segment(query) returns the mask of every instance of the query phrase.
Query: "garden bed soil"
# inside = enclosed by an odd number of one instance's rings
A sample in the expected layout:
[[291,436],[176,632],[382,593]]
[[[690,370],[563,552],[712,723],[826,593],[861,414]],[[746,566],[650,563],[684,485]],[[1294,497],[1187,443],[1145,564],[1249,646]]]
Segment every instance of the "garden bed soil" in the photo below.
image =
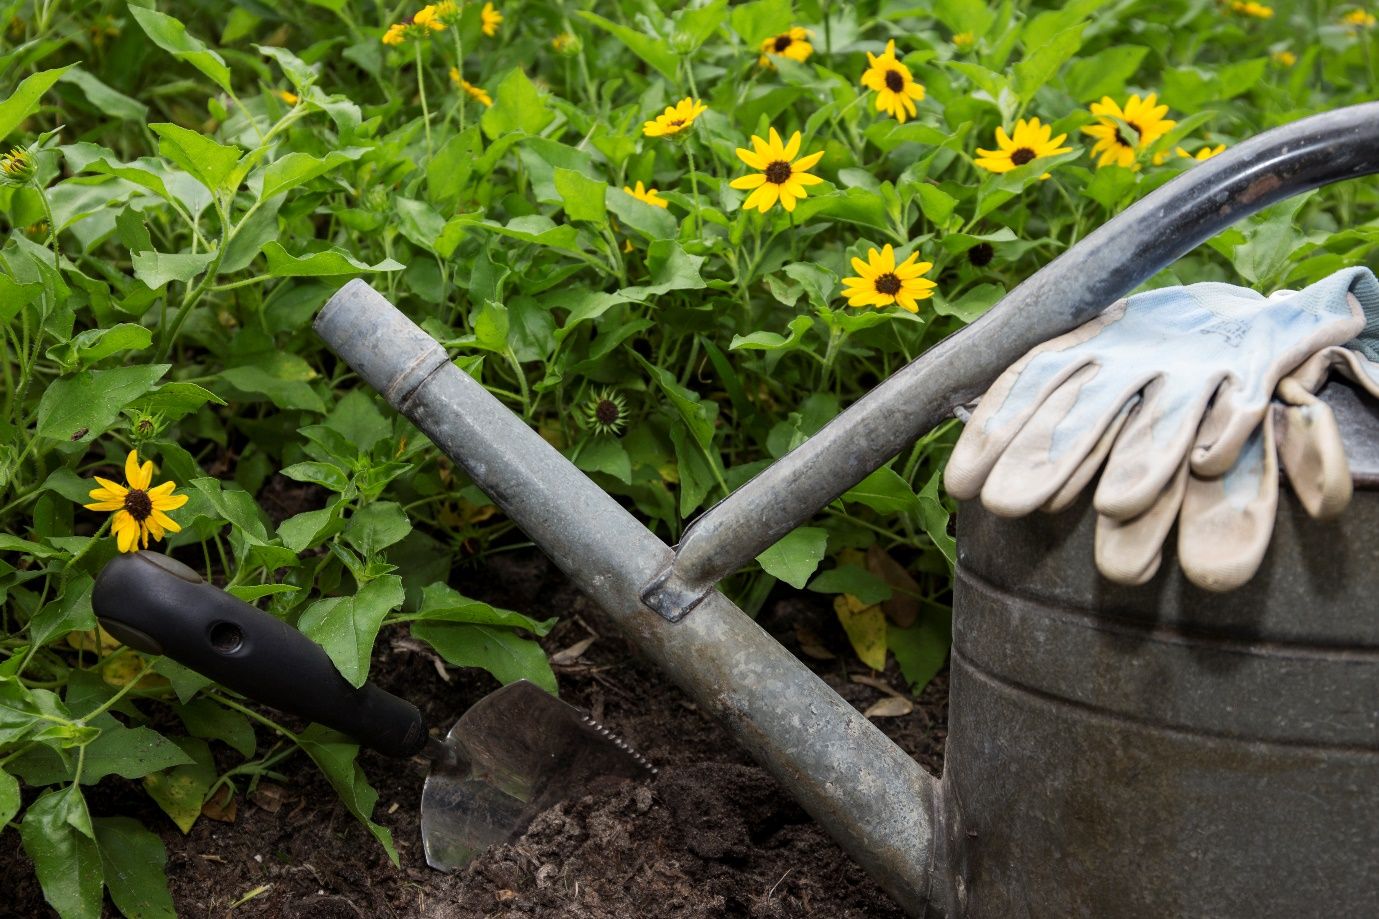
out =
[[[729,736],[619,638],[598,610],[536,552],[498,555],[458,584],[469,596],[561,621],[543,643],[554,654],[563,699],[584,708],[631,743],[660,769],[656,778],[559,805],[538,818],[518,842],[485,853],[463,870],[447,875],[426,867],[418,834],[418,806],[426,765],[421,759],[400,763],[366,752],[360,761],[380,796],[374,818],[392,830],[403,867],[395,869],[365,829],[348,814],[318,771],[301,755],[282,763],[283,782],[264,781],[253,794],[239,796],[233,824],[201,818],[185,838],[134,783],[110,779],[88,793],[95,815],[131,814],[160,831],[168,850],[167,874],[178,915],[334,919],[361,917],[659,919],[826,917],[830,919],[898,919],[904,914],[827,836],[770,775],[750,761]],[[418,703],[432,724],[445,726],[497,684],[483,672],[451,670],[447,675],[430,652],[399,629],[380,636],[371,675],[381,685]],[[850,654],[830,608],[819,595],[779,595],[766,604],[761,624],[798,654],[800,626],[838,655],[828,660],[805,658],[832,687],[861,710],[884,697],[882,690],[851,680],[867,673]],[[930,771],[940,772],[946,728],[946,673],[927,686],[910,715],[877,719],[878,726]],[[13,831],[0,840],[0,864],[9,892],[0,914],[30,917],[51,915]],[[905,685],[893,666],[879,677],[898,690]],[[594,639],[577,657],[569,650]]]

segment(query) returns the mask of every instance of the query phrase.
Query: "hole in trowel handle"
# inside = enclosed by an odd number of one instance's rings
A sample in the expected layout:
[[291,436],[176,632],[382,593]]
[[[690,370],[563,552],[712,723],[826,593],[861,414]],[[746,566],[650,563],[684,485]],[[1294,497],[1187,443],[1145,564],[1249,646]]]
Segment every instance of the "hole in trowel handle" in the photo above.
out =
[[243,634],[239,626],[229,622],[220,621],[212,624],[209,634],[211,644],[214,650],[223,654],[231,654],[239,650],[243,644]]

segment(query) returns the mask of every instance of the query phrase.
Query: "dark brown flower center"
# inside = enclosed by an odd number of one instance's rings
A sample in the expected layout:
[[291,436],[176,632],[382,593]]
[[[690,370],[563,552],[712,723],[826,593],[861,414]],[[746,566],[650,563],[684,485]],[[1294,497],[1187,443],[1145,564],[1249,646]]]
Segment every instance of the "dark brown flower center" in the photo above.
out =
[[1027,147],[1020,147],[1011,153],[1010,157],[1013,164],[1017,166],[1021,166],[1026,164],[1037,157],[1035,152]]
[[878,276],[874,281],[875,290],[879,293],[892,296],[899,292],[903,284],[896,274],[888,272]]
[[616,423],[620,417],[620,410],[617,404],[609,399],[601,399],[598,403],[595,409],[595,416],[600,423],[604,425],[610,425]]
[[685,125],[685,119],[676,119],[669,122],[668,121],[668,125],[672,127],[679,127]]
[[763,172],[767,181],[778,185],[783,184],[790,179],[792,172],[791,165],[787,162],[778,160],[770,163]]
[[780,53],[786,50],[794,41],[789,34],[784,34],[777,37],[774,42],[774,49],[776,53]]
[[969,249],[967,255],[970,264],[976,267],[982,267],[990,263],[994,256],[994,247],[989,243],[981,242]]
[[899,70],[891,69],[886,71],[884,78],[885,85],[890,91],[898,93],[903,91],[905,87],[905,79],[903,75]]
[[146,491],[139,489],[130,489],[124,497],[124,509],[138,522],[142,522],[151,516],[153,509],[152,500]]
[[[1117,130],[1115,137],[1115,141],[1121,145],[1128,148],[1132,148],[1136,145],[1124,136],[1123,131]],[[1132,122],[1126,122],[1129,127],[1135,131],[1137,137],[1142,136],[1142,129],[1136,124]]]

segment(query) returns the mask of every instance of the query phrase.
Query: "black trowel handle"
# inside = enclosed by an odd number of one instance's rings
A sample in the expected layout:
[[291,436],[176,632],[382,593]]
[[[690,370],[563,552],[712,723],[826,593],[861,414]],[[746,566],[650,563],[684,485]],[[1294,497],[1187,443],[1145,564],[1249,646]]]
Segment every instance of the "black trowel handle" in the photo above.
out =
[[261,703],[348,734],[363,745],[391,756],[410,756],[420,751],[428,737],[425,724],[417,707],[368,683],[356,689],[343,678],[322,648],[289,625],[202,580],[193,570],[165,555],[145,551],[118,555],[105,566],[93,587],[92,606],[103,627],[116,638],[139,651],[165,655],[191,669]]

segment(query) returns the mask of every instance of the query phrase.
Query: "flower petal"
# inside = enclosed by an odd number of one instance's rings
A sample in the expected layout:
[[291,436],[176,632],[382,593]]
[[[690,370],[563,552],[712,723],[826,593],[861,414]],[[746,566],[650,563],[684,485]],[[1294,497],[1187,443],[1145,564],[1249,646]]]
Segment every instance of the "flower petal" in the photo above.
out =
[[825,151],[821,150],[807,155],[792,163],[791,168],[793,173],[807,172],[820,161],[823,156]]
[[751,189],[759,186],[766,182],[765,176],[761,173],[751,173],[733,180],[729,183],[731,187],[739,189]]
[[763,170],[767,167],[768,161],[763,157],[752,151],[745,148],[740,147],[736,149],[736,153],[741,160],[752,169]]
[[166,511],[169,510],[174,510],[183,506],[189,500],[189,496],[185,495],[170,495],[166,496],[159,496],[152,499],[152,503],[155,509]]
[[793,161],[799,152],[802,141],[802,137],[801,132],[795,131],[790,140],[784,149],[782,158],[788,162]]

